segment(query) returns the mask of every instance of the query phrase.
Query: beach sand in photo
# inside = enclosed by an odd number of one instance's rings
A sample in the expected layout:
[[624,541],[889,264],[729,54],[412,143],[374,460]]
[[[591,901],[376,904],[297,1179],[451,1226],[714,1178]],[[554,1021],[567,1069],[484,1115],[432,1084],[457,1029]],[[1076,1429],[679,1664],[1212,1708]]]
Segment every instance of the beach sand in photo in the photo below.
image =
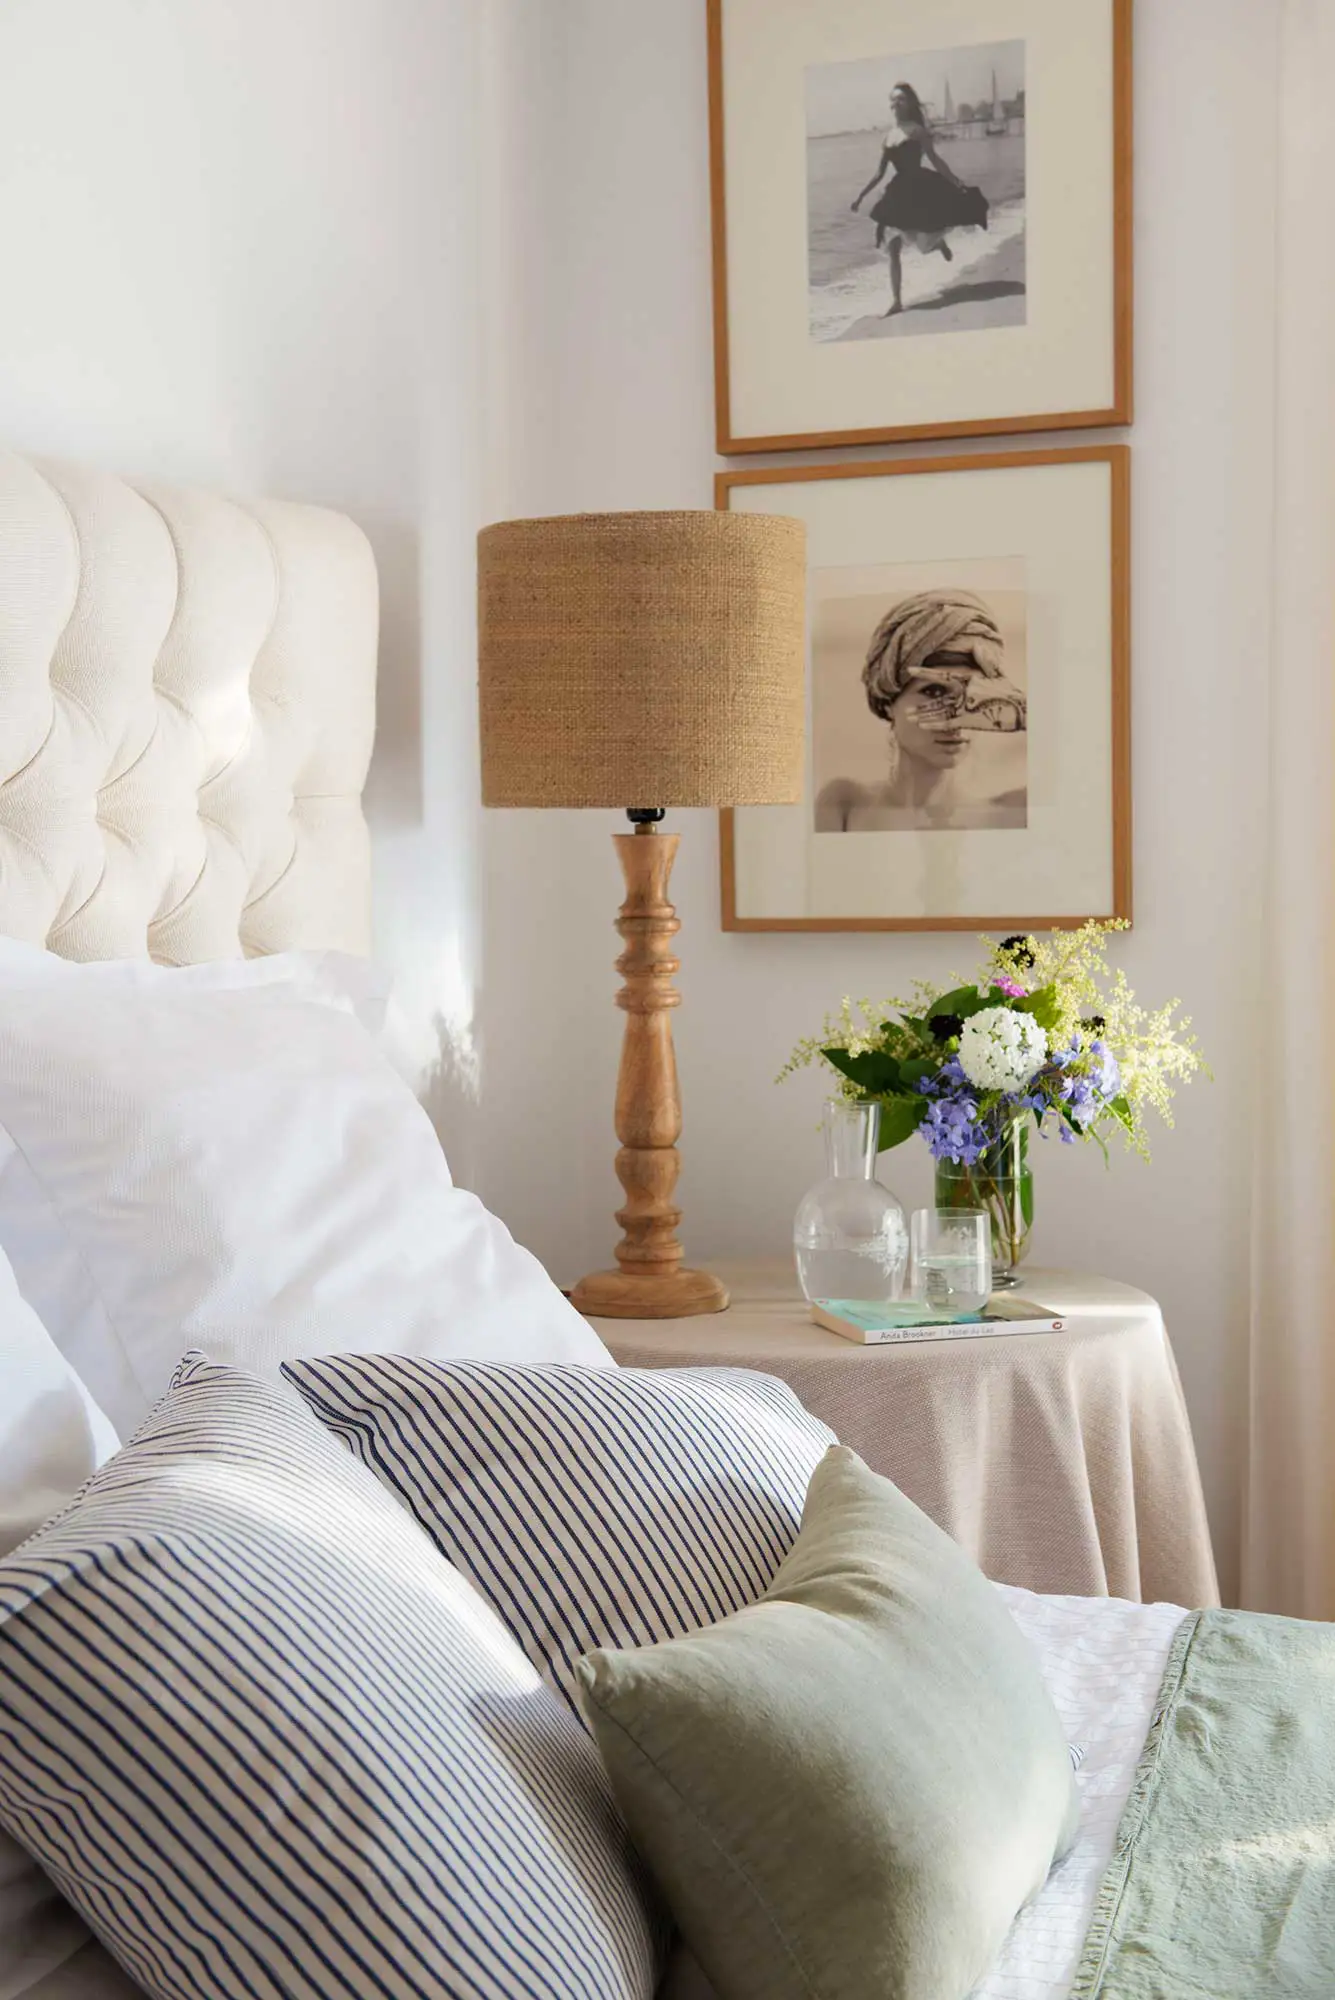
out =
[[[844,341],[978,330],[1026,323],[1025,246],[1022,230],[995,244],[964,268],[957,249],[955,270],[945,266],[947,277],[931,294],[915,298],[911,268],[906,257],[903,313],[886,318],[884,305],[874,301],[872,312],[855,319],[837,338]],[[881,296],[888,300],[889,284],[883,259],[877,272]]]

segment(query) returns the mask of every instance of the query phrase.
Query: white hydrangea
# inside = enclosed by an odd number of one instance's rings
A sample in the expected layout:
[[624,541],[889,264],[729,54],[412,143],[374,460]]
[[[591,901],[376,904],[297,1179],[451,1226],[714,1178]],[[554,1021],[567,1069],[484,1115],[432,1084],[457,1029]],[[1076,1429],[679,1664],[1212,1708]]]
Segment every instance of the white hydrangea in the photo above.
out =
[[1023,1089],[1041,1069],[1048,1053],[1048,1036],[1031,1014],[996,1005],[976,1013],[965,1022],[960,1038],[959,1060],[967,1078],[978,1090],[996,1090],[1009,1093]]

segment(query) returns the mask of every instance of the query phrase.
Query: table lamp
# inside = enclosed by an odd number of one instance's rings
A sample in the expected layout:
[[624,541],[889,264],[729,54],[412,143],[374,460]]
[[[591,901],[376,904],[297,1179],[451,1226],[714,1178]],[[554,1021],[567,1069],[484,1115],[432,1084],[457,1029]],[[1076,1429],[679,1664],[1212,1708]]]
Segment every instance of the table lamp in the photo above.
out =
[[506,522],[484,529],[479,538],[479,687],[483,802],[490,807],[624,807],[635,831],[614,837],[627,892],[616,923],[625,947],[616,964],[625,982],[616,1000],[626,1016],[616,1101],[617,1175],[624,1191],[615,1268],[586,1276],[570,1296],[590,1316],[665,1318],[721,1311],[727,1291],[711,1273],[683,1268],[675,1204],[681,1114],[670,1014],[679,1003],[671,941],[680,927],[667,893],[679,837],[658,831],[666,808],[799,802],[804,788],[805,530],[798,520],[757,514],[695,511],[592,514]]

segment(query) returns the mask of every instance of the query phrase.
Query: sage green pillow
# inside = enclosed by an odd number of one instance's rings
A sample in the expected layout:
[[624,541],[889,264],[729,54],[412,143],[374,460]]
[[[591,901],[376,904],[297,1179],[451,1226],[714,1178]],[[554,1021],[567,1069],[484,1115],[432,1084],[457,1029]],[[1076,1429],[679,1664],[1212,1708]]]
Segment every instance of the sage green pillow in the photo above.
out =
[[996,1592],[954,1542],[848,1448],[832,1447],[812,1477],[799,1537],[762,1601],[697,1634],[634,1650],[592,1652],[578,1666],[584,1708],[630,1830],[720,2000],[963,2000],[990,1969],[1013,1920],[1075,1837],[1076,1793],[1065,1736],[1029,1648]]

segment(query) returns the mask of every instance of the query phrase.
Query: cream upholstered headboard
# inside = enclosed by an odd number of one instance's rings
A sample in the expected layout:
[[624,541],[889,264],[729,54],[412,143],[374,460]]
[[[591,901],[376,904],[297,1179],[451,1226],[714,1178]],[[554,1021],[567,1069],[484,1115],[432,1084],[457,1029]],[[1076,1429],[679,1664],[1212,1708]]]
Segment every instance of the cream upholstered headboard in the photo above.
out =
[[78,959],[145,956],[175,965],[294,948],[369,949],[369,851],[361,800],[374,729],[378,586],[367,540],[349,519],[323,510],[283,502],[237,502],[197,491],[123,482],[104,473],[0,453],[0,931]]

